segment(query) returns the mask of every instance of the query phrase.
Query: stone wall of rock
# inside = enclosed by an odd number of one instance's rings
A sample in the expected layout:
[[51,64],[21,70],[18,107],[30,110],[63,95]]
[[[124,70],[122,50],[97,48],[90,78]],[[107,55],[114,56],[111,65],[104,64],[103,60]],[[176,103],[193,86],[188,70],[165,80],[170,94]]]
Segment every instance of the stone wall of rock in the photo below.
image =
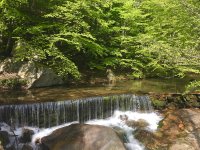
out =
[[0,74],[6,74],[4,73],[11,74],[15,74],[17,79],[18,78],[28,81],[27,82],[27,88],[42,87],[57,85],[60,85],[65,83],[63,79],[54,73],[51,69],[43,67],[38,67],[35,63],[30,61],[28,62],[19,62],[17,63],[10,59],[7,59],[0,63]]

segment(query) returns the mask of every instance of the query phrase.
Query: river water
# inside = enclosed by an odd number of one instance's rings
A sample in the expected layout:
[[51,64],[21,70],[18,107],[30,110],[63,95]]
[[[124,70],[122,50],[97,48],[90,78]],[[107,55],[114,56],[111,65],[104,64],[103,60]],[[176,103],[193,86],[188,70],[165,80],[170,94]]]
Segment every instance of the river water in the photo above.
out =
[[191,78],[186,78],[182,79],[149,79],[137,80],[119,81],[114,85],[101,84],[97,85],[81,86],[73,86],[69,87],[65,86],[58,86],[47,88],[40,88],[22,91],[0,91],[0,105],[5,103],[9,104],[9,103],[13,104],[18,103],[16,104],[23,103],[31,103],[41,101],[58,101],[76,99],[89,97],[102,96],[118,94],[124,94],[128,93],[139,94],[152,93],[150,92],[157,93],[179,93],[184,91],[186,85],[190,82]]

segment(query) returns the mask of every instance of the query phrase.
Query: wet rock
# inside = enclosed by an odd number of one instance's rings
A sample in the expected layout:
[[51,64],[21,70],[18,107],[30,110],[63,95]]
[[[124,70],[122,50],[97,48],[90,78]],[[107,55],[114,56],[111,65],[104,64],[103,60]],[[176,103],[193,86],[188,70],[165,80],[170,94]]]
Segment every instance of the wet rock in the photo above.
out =
[[15,147],[14,143],[13,145],[10,145],[5,148],[5,150],[19,150],[17,149],[19,148]]
[[123,121],[127,121],[128,120],[128,116],[126,115],[120,115],[120,117],[119,118]]
[[61,128],[56,130],[50,135],[42,138],[40,142],[40,146],[42,150],[47,150],[45,149],[54,150],[80,150],[78,149],[85,150],[125,150],[125,149],[124,145],[120,139],[114,131],[114,130],[108,127],[96,125],[78,124],[74,124],[69,126]]
[[25,127],[22,131],[22,135],[19,139],[20,143],[27,143],[31,142],[32,137],[34,133],[34,131],[30,129],[26,128]]
[[33,147],[32,146],[28,144],[25,144],[23,145],[21,150],[33,150]]
[[10,143],[9,136],[8,132],[6,131],[0,131],[0,139],[1,143],[4,147]]
[[147,123],[144,119],[140,119],[136,121],[134,120],[127,120],[126,122],[127,126],[134,128],[144,128],[148,126],[149,125],[148,122]]
[[163,150],[165,149],[166,145],[167,144],[164,144],[161,140],[160,135],[154,133],[150,131],[141,129],[136,129],[138,130],[135,130],[133,134],[134,134],[135,138],[145,145],[146,149],[153,150],[159,148],[157,147],[161,148],[161,146]]
[[121,140],[122,141],[124,142],[122,143],[127,143],[128,139],[125,131],[122,129],[118,127],[113,127],[113,128]]

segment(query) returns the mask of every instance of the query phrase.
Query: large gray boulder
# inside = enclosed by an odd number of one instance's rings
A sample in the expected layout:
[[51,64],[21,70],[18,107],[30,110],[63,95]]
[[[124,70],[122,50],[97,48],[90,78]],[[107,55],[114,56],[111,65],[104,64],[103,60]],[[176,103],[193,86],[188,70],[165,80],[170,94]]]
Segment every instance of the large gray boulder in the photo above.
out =
[[11,59],[7,59],[1,62],[0,63],[0,74],[14,74],[16,78],[22,79],[26,81],[27,83],[27,88],[42,87],[44,87],[56,85],[60,85],[65,83],[63,79],[56,74],[55,73],[54,71],[48,68],[41,66],[40,67],[36,65],[33,61],[25,62],[15,62]]
[[44,137],[40,140],[40,146],[42,150],[92,150],[125,150],[125,149],[124,145],[120,139],[114,131],[114,130],[108,127],[96,125],[78,124],[72,124],[72,125],[55,130],[53,133],[48,136]]
[[19,70],[18,75],[19,76],[23,79],[27,80],[28,84],[28,88],[39,87],[43,87],[55,85],[60,85],[64,83],[64,82],[61,77],[57,76],[53,71],[53,70],[43,67],[40,67],[36,66],[34,62],[29,62],[22,65]]

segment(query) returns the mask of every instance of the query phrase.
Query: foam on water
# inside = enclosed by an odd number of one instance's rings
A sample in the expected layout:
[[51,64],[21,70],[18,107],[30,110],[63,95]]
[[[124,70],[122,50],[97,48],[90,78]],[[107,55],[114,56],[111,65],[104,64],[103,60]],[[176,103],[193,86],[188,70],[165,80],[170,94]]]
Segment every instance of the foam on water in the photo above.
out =
[[125,112],[119,111],[115,111],[114,115],[113,116],[106,119],[102,119],[98,120],[99,119],[89,121],[85,123],[92,124],[110,126],[115,126],[124,127],[126,125],[124,121],[120,119],[120,116],[127,116],[129,120],[139,121],[137,120],[142,119],[144,119],[149,125],[147,129],[153,131],[157,129],[158,123],[161,119],[161,117],[157,114],[155,112],[149,113],[143,113],[127,111]]
[[52,132],[60,128],[62,128],[68,126],[72,124],[79,123],[77,122],[70,122],[72,123],[68,123],[61,125],[49,128],[41,129],[37,128],[37,130],[35,127],[34,131],[38,130],[37,131],[39,132],[35,132],[35,133],[32,138],[32,143],[35,143],[37,139],[41,139],[42,137],[50,135]]
[[127,116],[128,118],[128,120],[132,120],[137,121],[140,119],[142,119],[146,121],[149,124],[146,129],[152,131],[152,132],[156,130],[158,126],[159,121],[162,119],[158,114],[154,113],[141,113],[128,111],[126,112],[119,111],[115,111],[114,115],[111,117],[104,120],[94,120],[86,122],[89,124],[98,125],[102,125],[112,127],[118,127],[122,129],[123,129],[126,134],[127,138],[127,143],[125,143],[127,149],[130,150],[143,150],[145,149],[143,145],[136,140],[133,135],[134,128],[128,127],[124,121],[120,119],[121,117],[119,116]]
[[[135,128],[128,127],[125,122],[125,120],[120,119],[122,115],[123,116],[127,116],[128,118],[128,120],[132,120],[136,121],[140,119],[142,119],[146,121],[149,125],[145,128],[148,130],[153,132],[154,131],[157,129],[159,121],[163,118],[154,112],[150,113],[141,113],[128,111],[124,112],[120,111],[115,111],[113,115],[113,116],[110,117],[106,119],[97,119],[86,122],[86,124],[97,125],[101,125],[111,127],[117,127],[125,131],[127,137],[127,141],[125,144],[127,149],[130,150],[143,150],[145,149],[143,145],[136,140],[133,135],[133,130],[134,132]],[[50,134],[57,129],[60,128],[64,127],[77,122],[73,122],[69,123],[54,127],[45,129],[42,129],[37,133],[33,136],[32,142],[35,143],[36,140],[41,138]]]

